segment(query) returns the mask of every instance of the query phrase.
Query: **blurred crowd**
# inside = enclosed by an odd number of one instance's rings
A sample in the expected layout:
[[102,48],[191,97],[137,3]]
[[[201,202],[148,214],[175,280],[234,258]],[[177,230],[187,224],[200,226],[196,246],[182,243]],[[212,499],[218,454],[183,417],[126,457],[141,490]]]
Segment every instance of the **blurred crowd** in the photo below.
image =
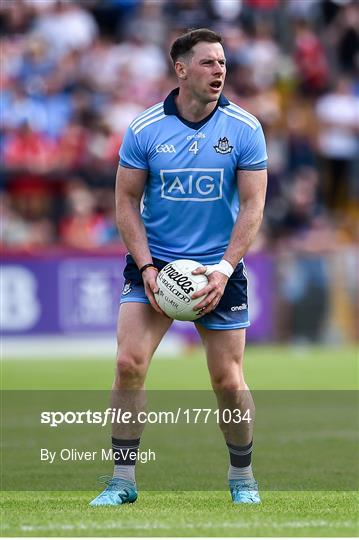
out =
[[[225,95],[258,117],[264,127],[269,153],[269,182],[265,222],[253,249],[269,249],[288,259],[295,253],[303,254],[313,287],[326,282],[325,271],[312,263],[313,257],[355,244],[358,234],[356,223],[359,188],[359,3],[353,0],[3,0],[0,7],[1,59],[1,183],[0,187],[1,245],[8,249],[33,249],[54,244],[84,249],[118,245],[121,241],[116,230],[113,191],[119,149],[124,132],[130,121],[141,111],[164,98],[176,84],[168,53],[172,41],[187,28],[207,27],[220,31],[224,38],[228,72]],[[283,294],[291,302],[297,293],[298,284],[291,286],[291,275],[303,275],[297,267],[288,271],[294,261],[288,260],[287,276],[282,276]],[[319,305],[325,308],[319,288]]]

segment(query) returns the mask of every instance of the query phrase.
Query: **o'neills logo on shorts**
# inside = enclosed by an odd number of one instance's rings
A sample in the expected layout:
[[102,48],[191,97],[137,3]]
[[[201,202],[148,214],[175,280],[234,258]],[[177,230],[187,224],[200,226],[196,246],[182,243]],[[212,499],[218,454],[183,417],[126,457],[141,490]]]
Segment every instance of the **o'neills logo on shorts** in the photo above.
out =
[[167,274],[167,276],[175,282],[176,282],[179,287],[187,294],[193,293],[195,289],[194,289],[192,281],[185,275],[180,272],[179,272],[170,264],[163,269],[163,272]]

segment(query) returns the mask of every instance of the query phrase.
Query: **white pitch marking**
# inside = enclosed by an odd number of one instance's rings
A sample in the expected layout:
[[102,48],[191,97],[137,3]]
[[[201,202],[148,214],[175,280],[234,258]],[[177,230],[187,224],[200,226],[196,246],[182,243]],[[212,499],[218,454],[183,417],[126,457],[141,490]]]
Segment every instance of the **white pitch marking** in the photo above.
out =
[[[201,528],[203,529],[224,528],[253,529],[253,526],[267,526],[276,529],[281,529],[285,527],[290,527],[300,529],[306,527],[342,527],[346,528],[351,527],[355,524],[349,520],[343,521],[332,522],[321,519],[314,519],[312,520],[304,520],[286,521],[279,523],[263,523],[263,521],[251,521],[251,523],[236,521],[236,523],[230,522],[215,523],[209,522],[202,524],[192,524],[186,523],[178,525],[180,528],[187,529]],[[55,530],[71,530],[110,529],[117,529],[125,524],[117,522],[110,522],[102,524],[95,523],[64,524],[32,525],[23,525],[19,528],[24,532]],[[138,524],[126,522],[126,528],[140,530],[161,529],[165,530],[172,529],[174,525],[160,524],[156,524],[151,522]],[[5,525],[4,528],[10,528],[10,525]]]

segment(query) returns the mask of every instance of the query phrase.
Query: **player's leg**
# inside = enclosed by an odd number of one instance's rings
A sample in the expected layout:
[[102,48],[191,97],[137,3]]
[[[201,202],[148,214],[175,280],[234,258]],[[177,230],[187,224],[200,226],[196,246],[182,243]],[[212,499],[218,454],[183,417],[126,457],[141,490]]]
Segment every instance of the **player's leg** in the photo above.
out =
[[212,386],[217,398],[219,413],[220,427],[223,433],[229,452],[230,462],[228,476],[233,501],[237,503],[247,502],[249,503],[260,502],[257,485],[254,479],[251,464],[255,410],[253,399],[244,378],[243,365],[245,342],[245,328],[229,330],[213,330],[205,328],[198,323],[197,327],[204,345]]
[[233,409],[237,408],[244,412],[249,410],[252,421],[239,421],[236,417],[234,422],[220,421],[220,427],[226,440],[234,445],[244,446],[250,444],[253,434],[254,412],[254,405],[252,397],[244,378],[243,367],[243,362],[245,342],[245,329],[227,330],[210,330],[197,325],[205,349],[212,387],[216,394],[219,408],[224,409],[229,408]]
[[[244,379],[243,368],[243,360],[245,344],[245,328],[249,326],[247,290],[247,276],[244,263],[240,261],[228,282],[223,295],[215,310],[197,320],[196,325],[203,341],[207,356],[209,370],[213,387],[217,397],[221,420],[220,426],[228,446],[230,457],[229,478],[231,491],[234,502],[259,502],[257,487],[252,474],[251,460],[253,427],[255,411],[252,397]],[[242,417],[239,423],[239,413]],[[230,414],[232,421],[228,422]],[[227,409],[226,413],[220,414]]]
[[128,302],[122,304],[119,311],[117,338],[118,342],[117,359],[115,377],[111,397],[111,407],[123,411],[130,412],[135,422],[112,424],[112,446],[115,464],[113,477],[104,491],[90,503],[92,506],[115,505],[136,501],[137,493],[135,479],[135,467],[136,457],[140,442],[140,438],[144,428],[144,424],[137,421],[137,415],[140,411],[145,409],[145,393],[143,388],[150,361],[162,338],[171,324],[171,320],[159,314],[147,303]]
[[146,375],[149,365],[151,359],[160,342],[172,323],[172,320],[158,313],[147,303],[128,302],[121,304],[118,320],[117,331],[117,359],[115,377],[113,385],[113,389],[124,390],[139,390],[143,389]]

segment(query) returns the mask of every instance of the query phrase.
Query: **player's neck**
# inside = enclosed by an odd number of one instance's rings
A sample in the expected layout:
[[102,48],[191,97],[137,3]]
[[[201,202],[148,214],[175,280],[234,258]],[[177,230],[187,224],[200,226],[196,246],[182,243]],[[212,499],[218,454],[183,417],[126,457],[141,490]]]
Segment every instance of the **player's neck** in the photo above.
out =
[[188,95],[181,89],[177,97],[175,98],[178,111],[181,117],[188,121],[193,122],[198,122],[210,115],[217,105],[217,100],[209,103],[202,103],[193,97]]

